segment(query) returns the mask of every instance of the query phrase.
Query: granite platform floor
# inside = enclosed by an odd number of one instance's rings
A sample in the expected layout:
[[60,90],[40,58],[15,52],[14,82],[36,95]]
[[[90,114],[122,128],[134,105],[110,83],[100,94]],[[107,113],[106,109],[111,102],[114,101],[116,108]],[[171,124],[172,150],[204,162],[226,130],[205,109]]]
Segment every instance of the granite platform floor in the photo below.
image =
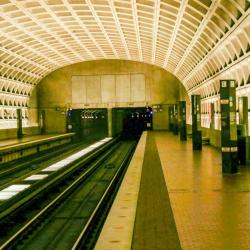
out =
[[[250,166],[241,166],[238,174],[222,174],[221,157],[220,150],[208,145],[204,145],[202,151],[193,151],[191,138],[186,142],[180,142],[179,137],[167,132],[149,132],[149,136],[153,136],[155,141],[159,156],[164,177],[179,239],[182,249],[187,250],[201,249],[208,250],[216,249],[235,250],[250,250]],[[151,248],[154,249],[166,249],[164,248]],[[147,191],[150,192],[150,186]]]
[[50,138],[57,137],[60,135],[64,135],[62,134],[49,134],[45,135],[35,135],[25,136],[21,138],[16,138],[10,139],[0,140],[0,151],[2,148],[6,148],[10,146],[22,144],[32,142]]

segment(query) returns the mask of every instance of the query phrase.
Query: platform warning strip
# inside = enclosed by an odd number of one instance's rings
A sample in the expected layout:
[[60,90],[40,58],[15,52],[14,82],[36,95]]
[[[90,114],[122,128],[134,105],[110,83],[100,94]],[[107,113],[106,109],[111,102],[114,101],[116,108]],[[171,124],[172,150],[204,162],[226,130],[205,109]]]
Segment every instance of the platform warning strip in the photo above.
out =
[[98,240],[94,249],[97,250],[130,250],[131,248],[136,210],[137,203],[140,185],[140,181],[142,169],[144,155],[146,142],[147,132],[143,132],[143,133],[138,143],[134,154],[129,165],[125,175],[115,199],[107,218],[105,222]]
[[135,222],[132,245],[132,250],[145,249],[162,249],[166,250],[181,249],[180,241],[178,235],[174,218],[170,203],[168,192],[164,178],[161,165],[153,133],[148,132],[144,160],[143,164],[140,188]]

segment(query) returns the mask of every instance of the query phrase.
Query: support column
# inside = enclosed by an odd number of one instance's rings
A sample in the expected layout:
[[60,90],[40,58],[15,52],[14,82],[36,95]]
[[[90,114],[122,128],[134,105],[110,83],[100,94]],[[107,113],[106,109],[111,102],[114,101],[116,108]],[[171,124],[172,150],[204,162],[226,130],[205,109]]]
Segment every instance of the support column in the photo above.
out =
[[175,104],[173,106],[173,133],[174,135],[178,135],[178,106],[179,105]]
[[112,125],[112,110],[113,109],[109,108],[107,110],[108,118],[107,116],[108,128],[108,137],[112,137],[113,136]]
[[237,137],[236,114],[236,89],[234,80],[220,80],[220,92],[221,114],[221,138],[222,160],[222,169],[223,173],[234,173],[238,172],[238,168],[237,145]]
[[45,134],[45,110],[41,110],[39,119],[40,121],[39,120],[40,126],[41,134]]
[[72,126],[72,109],[68,109],[67,111],[66,109],[66,132],[68,133],[72,132],[73,127]]
[[245,97],[239,97],[238,99],[239,117],[239,124],[242,125],[241,130],[241,136],[247,136],[248,134],[248,97],[244,96]]
[[174,121],[174,109],[172,105],[171,106],[170,105],[168,109],[169,117],[169,130],[172,131],[173,131]]
[[22,124],[22,111],[21,109],[17,109],[17,138],[21,138],[23,137]]
[[214,103],[210,103],[210,128],[213,129],[214,129]]
[[202,148],[202,141],[201,122],[201,108],[200,95],[193,95],[191,96],[192,102],[192,140],[193,150],[201,150]]
[[247,150],[248,123],[248,97],[239,97],[238,99],[239,119],[239,125],[237,125],[237,137],[238,155],[239,164],[244,165],[246,164],[247,156]]
[[180,123],[179,121],[180,126],[179,131],[180,129],[180,140],[183,141],[187,140],[186,122],[186,101],[180,101],[179,104],[179,113]]

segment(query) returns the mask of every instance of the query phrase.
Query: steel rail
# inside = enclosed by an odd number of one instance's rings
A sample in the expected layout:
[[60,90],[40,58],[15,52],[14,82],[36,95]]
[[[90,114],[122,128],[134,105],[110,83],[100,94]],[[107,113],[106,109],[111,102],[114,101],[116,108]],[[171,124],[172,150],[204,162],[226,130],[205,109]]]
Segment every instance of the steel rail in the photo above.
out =
[[[79,148],[83,147],[84,144],[80,143],[71,145],[67,144],[66,146],[62,147],[64,145],[57,147],[57,150],[50,152],[47,150],[40,152],[40,154],[38,153],[20,159],[18,164],[18,160],[16,160],[10,164],[6,164],[6,166],[2,166],[0,165],[1,170],[0,171],[0,179],[3,184],[0,184],[0,189],[2,189],[9,183],[3,182],[3,178],[5,177],[9,177],[11,174],[15,173],[16,176],[17,172],[18,171],[22,171],[26,169],[26,167],[30,167],[31,165],[43,163],[46,161],[51,160],[53,156],[54,157],[63,154],[67,154],[71,152],[71,153],[78,150]],[[34,169],[32,166],[32,170],[35,170],[40,168],[38,167]],[[28,162],[26,158],[30,158],[28,160]]]
[[118,138],[106,143],[95,150],[89,152],[72,163],[63,168],[58,170],[50,175],[45,179],[38,182],[34,184],[29,188],[18,194],[13,198],[7,201],[0,205],[0,225],[3,219],[7,217],[11,214],[16,212],[20,208],[25,205],[35,197],[44,193],[42,192],[48,192],[48,190],[54,187],[67,178],[72,175],[87,164],[96,157],[98,157],[102,152],[110,147],[116,143],[120,139]]
[[86,239],[90,233],[92,233],[91,227],[92,227],[94,223],[95,225],[98,223],[95,223],[98,218],[98,213],[99,215],[101,209],[105,206],[107,206],[107,200],[112,203],[114,199],[108,199],[116,194],[116,192],[112,192],[115,187],[117,192],[120,185],[117,185],[121,179],[124,173],[124,169],[126,165],[131,158],[131,154],[133,151],[134,147],[129,150],[123,160],[123,161],[113,177],[104,193],[99,201],[97,205],[84,227],[79,236],[75,242],[71,250],[82,249],[82,247],[86,247],[83,245],[86,244]]
[[118,145],[114,145],[110,150],[103,155],[89,168],[62,192],[55,198],[44,208],[39,212],[31,219],[21,228],[3,244],[0,247],[1,250],[4,249],[8,249],[11,247],[15,246],[16,242],[21,238],[28,232],[29,228],[33,226],[45,217],[47,213],[48,213],[53,210],[59,202],[60,202],[64,199],[66,199],[68,195],[74,191],[83,181],[89,177],[106,158],[110,156],[116,147]]

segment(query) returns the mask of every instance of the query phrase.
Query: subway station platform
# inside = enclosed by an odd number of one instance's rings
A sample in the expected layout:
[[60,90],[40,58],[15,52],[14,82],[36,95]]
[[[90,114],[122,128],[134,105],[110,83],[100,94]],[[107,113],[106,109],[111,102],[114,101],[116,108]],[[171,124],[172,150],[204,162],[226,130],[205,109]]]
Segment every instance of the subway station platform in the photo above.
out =
[[[0,140],[0,150],[8,149],[11,147],[19,147],[23,145],[40,142],[47,141],[64,137],[68,137],[70,135],[68,134],[48,134],[44,135],[38,135],[26,136],[21,138],[17,138],[2,140]],[[71,137],[73,135],[71,134],[70,134]]]
[[22,158],[23,157],[31,155],[36,153],[54,148],[67,143],[71,143],[74,133],[65,133],[63,134],[52,134],[40,135],[26,136],[21,138],[17,138],[4,140],[0,140],[0,163],[5,163]]
[[250,242],[250,166],[241,166],[239,173],[230,175],[222,174],[221,157],[220,150],[208,145],[204,146],[202,151],[193,151],[191,138],[186,142],[180,141],[178,136],[175,136],[168,132],[149,132],[143,134],[124,179],[96,245],[95,250],[156,249],[202,249],[249,250]]

